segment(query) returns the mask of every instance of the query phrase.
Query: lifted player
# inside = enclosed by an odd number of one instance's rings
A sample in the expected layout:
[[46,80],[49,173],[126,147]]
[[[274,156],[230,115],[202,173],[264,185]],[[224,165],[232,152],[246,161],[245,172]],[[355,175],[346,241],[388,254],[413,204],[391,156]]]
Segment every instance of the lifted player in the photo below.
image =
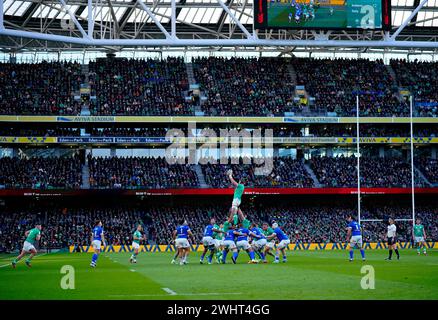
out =
[[234,192],[231,210],[230,214],[234,216],[238,211],[239,207],[241,203],[241,199],[244,192],[245,187],[244,185],[245,179],[241,178],[238,183],[233,177],[233,173],[232,169],[231,169],[227,171],[227,174],[229,178],[235,189]]
[[26,254],[30,253],[30,255],[28,259],[26,259],[25,264],[29,267],[31,267],[31,261],[33,257],[37,254],[37,251],[35,247],[35,242],[40,240],[41,238],[41,232],[42,228],[41,224],[37,224],[34,228],[25,232],[26,238],[25,242],[24,242],[22,250],[20,254],[17,258],[12,261],[12,267],[15,268],[18,261],[22,259]]

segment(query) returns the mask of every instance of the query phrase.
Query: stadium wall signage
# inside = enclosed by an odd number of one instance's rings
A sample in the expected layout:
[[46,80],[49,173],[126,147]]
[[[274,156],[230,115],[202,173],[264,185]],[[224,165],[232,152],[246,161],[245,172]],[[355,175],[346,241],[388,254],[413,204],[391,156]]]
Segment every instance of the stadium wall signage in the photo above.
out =
[[[227,117],[181,116],[163,116],[159,117],[153,116],[20,116],[0,115],[0,122],[56,122],[60,123],[69,122],[77,123],[81,122],[92,123],[134,123],[139,122],[162,123],[185,123],[189,122],[206,123],[254,123],[258,124],[275,123],[301,123],[305,124],[314,123],[350,123],[352,124],[357,122],[356,117]],[[410,117],[359,117],[359,123],[410,123]],[[438,117],[413,117],[413,123],[438,123]]]
[[[147,144],[164,143],[169,144],[173,141],[164,137],[22,137],[0,136],[0,143],[35,144],[69,143],[70,144]],[[355,144],[357,139],[354,137],[273,137],[273,143],[304,144]],[[361,137],[359,141],[366,144],[410,144],[410,137]],[[418,137],[413,139],[415,144],[434,144],[438,143],[438,137]],[[196,143],[204,143],[209,142],[218,143],[225,140],[221,137],[201,137],[195,137]],[[188,142],[189,138],[177,138],[180,143],[184,144]],[[245,137],[242,137],[240,141],[245,142]]]
[[[293,243],[288,245],[287,249],[290,251],[301,250],[315,251],[316,250],[344,250],[348,249],[348,243]],[[139,252],[175,252],[175,245],[140,245]],[[128,252],[132,252],[132,245],[111,245],[101,248],[102,252],[124,253]],[[387,249],[388,247],[386,242],[373,242],[371,243],[364,243],[364,248],[370,250]],[[71,253],[78,252],[93,253],[94,249],[90,246],[69,246],[69,252]],[[414,248],[411,242],[399,242],[398,244],[401,249],[410,249]],[[191,244],[191,250],[197,252],[202,252],[205,247],[201,244]],[[428,249],[438,249],[438,242],[427,242]]]
[[[207,188],[192,188],[170,189],[144,189],[140,188],[136,189],[82,189],[70,190],[48,189],[44,190],[36,189],[5,189],[0,187],[0,196],[19,196],[42,197],[77,196],[98,195],[102,195],[109,196],[113,195],[130,196],[184,196],[188,195],[205,196],[221,196],[233,194],[234,189],[228,188],[219,189]],[[316,195],[353,195],[357,194],[357,188],[248,188],[244,191],[246,195]],[[361,188],[361,194],[411,194],[412,191],[410,187],[404,188]],[[430,188],[415,188],[415,194],[438,194],[438,187],[432,187]]]

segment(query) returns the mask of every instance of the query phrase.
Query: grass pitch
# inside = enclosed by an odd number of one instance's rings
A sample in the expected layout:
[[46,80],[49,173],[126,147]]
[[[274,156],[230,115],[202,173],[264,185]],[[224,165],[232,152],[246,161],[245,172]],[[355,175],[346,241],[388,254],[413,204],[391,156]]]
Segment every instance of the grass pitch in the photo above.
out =
[[[96,270],[89,267],[91,254],[77,253],[58,253],[38,256],[34,259],[32,268],[27,268],[21,260],[16,269],[10,268],[10,261],[14,258],[9,255],[0,255],[0,300],[17,299],[113,299],[117,300],[134,299],[312,299],[438,299],[438,251],[429,251],[429,256],[418,256],[414,250],[401,250],[401,260],[384,261],[388,251],[378,250],[366,251],[367,261],[363,262],[359,259],[351,263],[347,261],[348,251],[297,251],[289,252],[287,263],[273,264],[247,265],[248,258],[246,254],[240,253],[237,266],[230,263],[223,265],[199,265],[200,253],[190,253],[189,264],[184,266],[170,265],[172,253],[140,253],[137,264],[129,264],[129,253],[101,254]],[[362,265],[372,265],[375,271],[375,290],[365,290],[361,288],[361,269]],[[60,272],[63,265],[72,265],[75,271],[75,290],[62,290],[60,283],[63,276]],[[355,258],[361,257],[359,252],[355,252]]]

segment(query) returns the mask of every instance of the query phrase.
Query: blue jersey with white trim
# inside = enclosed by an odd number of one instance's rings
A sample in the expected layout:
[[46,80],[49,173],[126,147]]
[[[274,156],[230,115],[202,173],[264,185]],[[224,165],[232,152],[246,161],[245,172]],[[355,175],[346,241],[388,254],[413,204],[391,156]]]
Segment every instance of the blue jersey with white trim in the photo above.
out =
[[349,227],[352,231],[352,236],[360,236],[361,234],[361,228],[359,224],[355,221],[353,221],[348,224],[348,229]]
[[237,231],[242,234],[245,234],[243,235],[238,235],[237,237],[237,241],[246,241],[248,240],[249,230],[245,228],[239,228]]
[[210,224],[211,225],[207,225],[204,230],[204,237],[212,237],[213,235],[213,230],[214,226]]
[[177,234],[177,238],[182,239],[182,238],[187,239],[188,237],[188,233],[190,230],[190,228],[186,225],[181,225],[176,228]]
[[278,227],[272,230],[274,231],[274,232],[279,241],[286,240],[288,240],[289,239],[283,231]]
[[230,229],[226,232],[224,240],[227,241],[227,240],[230,241],[234,241],[235,236],[234,231],[234,229]]
[[256,227],[255,227],[250,231],[259,237],[254,237],[255,240],[266,239],[266,238],[261,229]]
[[95,240],[102,241],[103,227],[99,226],[97,226],[93,228],[93,240]]

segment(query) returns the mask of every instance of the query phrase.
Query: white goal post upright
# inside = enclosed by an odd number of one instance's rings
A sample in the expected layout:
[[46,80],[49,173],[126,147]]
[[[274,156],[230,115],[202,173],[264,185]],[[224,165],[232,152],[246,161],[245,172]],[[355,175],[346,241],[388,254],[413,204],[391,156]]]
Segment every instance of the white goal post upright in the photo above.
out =
[[415,218],[416,214],[415,207],[415,186],[414,165],[414,147],[413,120],[413,97],[411,94],[410,99],[410,145],[411,175],[411,186],[412,208],[412,226],[416,225],[415,224]]
[[[411,94],[410,99],[410,151],[411,173],[411,192],[412,210],[412,214],[411,218],[403,218],[399,219],[395,218],[394,221],[412,221],[412,228],[415,224],[416,217],[415,202],[415,177],[414,172],[415,174],[414,165],[414,145],[413,122],[413,97]],[[358,196],[358,203],[359,221],[376,222],[383,222],[383,219],[361,219],[360,214],[360,199]],[[358,194],[360,194],[360,187],[359,172],[358,175]],[[359,124],[358,112],[357,110],[357,123]],[[357,105],[360,98],[357,95]],[[357,133],[357,138],[359,142],[359,133]],[[359,150],[359,143],[357,143],[357,150]],[[359,167],[359,157],[358,159],[358,169]]]
[[360,172],[360,141],[359,110],[359,95],[357,95],[356,98],[356,145],[357,167],[357,200],[358,220],[359,226],[361,223],[361,193]]

